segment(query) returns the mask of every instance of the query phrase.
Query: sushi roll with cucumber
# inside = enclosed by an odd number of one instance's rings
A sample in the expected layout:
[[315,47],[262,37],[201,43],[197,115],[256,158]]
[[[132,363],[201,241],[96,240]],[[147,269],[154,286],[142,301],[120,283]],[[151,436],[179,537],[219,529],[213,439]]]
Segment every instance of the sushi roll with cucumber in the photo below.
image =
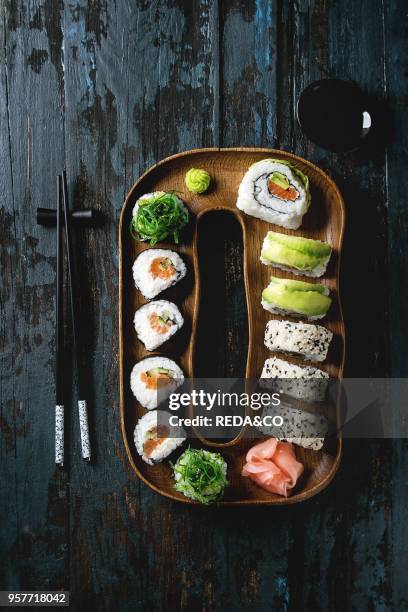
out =
[[269,231],[266,236],[263,243],[260,259],[263,264],[267,265],[271,265],[280,269],[292,272],[297,275],[301,275],[313,277],[319,277],[324,274],[331,256],[332,250],[331,246],[327,243],[317,240],[283,234],[277,232]]
[[178,308],[174,303],[164,300],[156,300],[142,306],[136,311],[134,319],[134,324],[137,335],[139,339],[145,346],[147,350],[152,351],[159,347],[170,338],[182,327],[184,320]]
[[138,362],[133,368],[130,381],[132,392],[140,404],[144,407],[149,410],[155,409],[161,403],[184,382],[184,376],[182,371],[178,365],[172,360],[164,357],[148,357]]
[[284,320],[272,320],[267,323],[264,341],[266,347],[272,351],[294,355],[310,361],[321,362],[326,359],[329,346],[333,336],[331,331],[322,326],[298,322],[297,323]]
[[134,431],[134,439],[136,450],[141,457],[147,464],[152,465],[158,463],[167,457],[178,447],[185,441],[186,437],[184,430],[180,427],[174,427],[169,424],[169,413],[159,410],[154,410],[149,412],[139,419]]
[[300,366],[275,357],[271,357],[265,361],[261,376],[261,379],[271,379],[265,383],[261,380],[261,385],[265,387],[271,387],[278,392],[307,402],[322,401],[325,399],[329,378],[327,372],[312,366]]
[[160,293],[176,283],[186,275],[186,267],[182,259],[176,252],[166,249],[148,249],[139,254],[133,265],[133,274],[135,285],[141,292],[146,299],[152,299]]
[[272,276],[270,284],[263,290],[261,302],[262,306],[271,313],[276,314],[290,315],[303,317],[312,320],[323,318],[327,313],[330,307],[332,301],[329,295],[329,289],[323,285],[310,283],[291,279],[283,279]]
[[289,229],[298,229],[302,223],[302,218],[309,208],[311,200],[308,177],[289,161],[276,159],[265,159],[252,165],[245,174],[238,191],[237,207],[247,214]]

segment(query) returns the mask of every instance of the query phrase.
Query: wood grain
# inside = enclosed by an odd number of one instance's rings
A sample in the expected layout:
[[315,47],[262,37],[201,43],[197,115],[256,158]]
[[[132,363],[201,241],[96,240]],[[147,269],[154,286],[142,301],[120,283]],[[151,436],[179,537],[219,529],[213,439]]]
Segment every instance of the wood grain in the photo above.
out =
[[[122,211],[119,232],[119,314],[121,413],[124,441],[130,462],[137,475],[156,491],[168,497],[187,503],[192,503],[175,490],[170,467],[164,462],[153,467],[145,464],[134,449],[133,432],[138,419],[146,412],[135,399],[130,390],[130,373],[136,363],[150,354],[137,339],[134,332],[133,321],[135,311],[146,302],[141,293],[133,287],[132,265],[137,255],[149,248],[148,244],[134,241],[129,230],[135,203],[141,195],[155,191],[175,191],[183,195],[192,219],[180,245],[161,243],[161,248],[170,248],[180,253],[189,268],[187,279],[166,292],[166,297],[180,306],[187,324],[177,339],[162,346],[159,352],[167,357],[176,358],[186,377],[194,379],[196,354],[201,352],[196,338],[201,310],[206,308],[207,298],[203,299],[201,293],[201,261],[198,255],[197,246],[201,222],[204,217],[210,214],[215,225],[219,211],[227,211],[236,217],[242,227],[244,252],[244,275],[249,333],[248,346],[241,346],[241,358],[246,360],[246,379],[257,379],[260,375],[264,362],[270,355],[263,342],[265,326],[272,316],[260,307],[260,296],[272,273],[270,268],[259,263],[259,256],[264,238],[271,225],[242,213],[236,208],[237,190],[247,168],[253,163],[267,157],[275,157],[292,161],[309,177],[311,185],[312,204],[300,231],[285,232],[329,242],[333,248],[332,259],[322,282],[329,287],[334,302],[324,323],[335,335],[327,361],[322,366],[332,378],[342,378],[345,354],[345,333],[339,291],[340,262],[345,221],[344,203],[336,186],[320,169],[305,160],[279,150],[245,149],[201,149],[178,154],[160,162],[147,171],[130,190]],[[289,499],[269,494],[240,476],[250,442],[242,431],[243,437],[227,443],[205,441],[207,446],[215,446],[223,451],[227,458],[230,485],[220,505],[243,504],[284,504],[304,501],[324,488],[331,481],[340,464],[341,442],[329,441],[323,450],[318,452],[297,448],[295,452],[304,465],[306,476]],[[214,185],[207,195],[194,196],[186,191],[184,177],[190,166],[206,169],[214,179]],[[211,241],[206,250],[211,252]],[[286,276],[277,270],[279,276]]]

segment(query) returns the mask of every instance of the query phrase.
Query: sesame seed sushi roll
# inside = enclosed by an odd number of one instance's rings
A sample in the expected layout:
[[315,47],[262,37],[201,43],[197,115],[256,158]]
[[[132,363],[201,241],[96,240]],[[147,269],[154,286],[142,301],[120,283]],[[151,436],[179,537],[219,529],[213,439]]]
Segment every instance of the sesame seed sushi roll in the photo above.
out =
[[277,426],[266,424],[263,420],[257,428],[264,434],[282,440],[292,443],[305,448],[317,451],[323,447],[325,437],[327,436],[329,429],[329,423],[326,417],[316,413],[309,412],[295,408],[281,401],[281,405],[276,407],[270,406],[263,409],[262,417],[278,415],[282,417],[284,421],[282,426]]
[[238,191],[237,207],[247,214],[289,229],[298,229],[301,225],[303,216],[307,211],[310,205],[309,178],[289,161],[274,159],[265,159],[252,165],[245,174]]
[[142,406],[149,410],[155,409],[161,403],[184,382],[184,376],[182,371],[179,367],[173,360],[162,357],[148,357],[138,362],[134,367],[131,373],[130,383],[133,394]]
[[186,437],[184,430],[180,427],[174,427],[169,424],[169,415],[166,411],[154,410],[149,412],[139,419],[134,431],[134,441],[137,452],[147,464],[152,465],[160,462],[167,457],[178,447],[185,441]]
[[174,303],[164,300],[156,300],[140,307],[136,312],[134,318],[134,324],[137,335],[139,339],[145,346],[147,350],[152,351],[160,346],[169,339],[183,326],[184,320],[178,308]]
[[296,323],[284,320],[272,320],[267,323],[264,341],[265,345],[269,350],[294,355],[310,361],[321,362],[326,359],[329,346],[333,336],[332,332],[324,327],[319,325],[315,325],[299,322]]
[[269,231],[264,240],[261,253],[260,260],[264,265],[270,265],[295,274],[312,277],[319,277],[324,274],[331,256],[332,250],[331,246],[327,243],[321,241]]
[[[265,361],[261,377],[261,379],[271,379],[275,381],[272,385],[274,389],[277,388],[279,392],[295,398],[307,401],[323,401],[325,398],[329,376],[326,372],[312,366],[299,366],[273,356]],[[267,382],[264,387],[270,386]]]
[[329,289],[323,285],[310,283],[291,279],[283,279],[272,276],[270,284],[263,290],[261,302],[262,306],[271,313],[304,317],[311,320],[323,318],[327,313],[330,307],[332,301],[329,295]]
[[141,292],[146,299],[152,299],[160,293],[176,283],[186,275],[186,267],[182,259],[176,252],[166,249],[148,249],[139,254],[133,265],[133,274],[135,285]]

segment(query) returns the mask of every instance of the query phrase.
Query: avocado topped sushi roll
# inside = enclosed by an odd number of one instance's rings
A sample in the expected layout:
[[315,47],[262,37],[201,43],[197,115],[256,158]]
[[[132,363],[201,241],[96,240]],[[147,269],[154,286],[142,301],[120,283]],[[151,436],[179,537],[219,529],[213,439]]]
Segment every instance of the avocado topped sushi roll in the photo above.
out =
[[134,431],[134,440],[137,452],[147,464],[154,465],[170,455],[173,451],[185,441],[186,437],[184,430],[180,427],[172,427],[169,423],[169,413],[159,410],[154,410],[149,412],[139,419]]
[[138,362],[133,368],[130,381],[132,392],[141,405],[149,410],[155,409],[161,403],[184,382],[184,376],[182,371],[179,367],[173,360],[162,357],[148,357]]
[[331,256],[332,248],[328,243],[303,237],[291,236],[277,232],[269,231],[264,240],[260,259],[263,264],[277,267],[281,269],[293,272],[294,274],[315,277],[319,277],[324,274]]
[[297,315],[311,320],[323,318],[327,313],[330,307],[332,301],[330,297],[328,288],[323,285],[288,279],[283,279],[272,276],[270,284],[263,290],[261,304],[265,309],[275,314],[288,314]]
[[133,274],[135,285],[139,289],[146,299],[152,299],[160,293],[176,283],[186,275],[186,267],[182,259],[176,252],[166,249],[148,249],[139,254],[133,265]]
[[326,359],[329,346],[333,336],[331,331],[322,326],[299,322],[296,323],[285,320],[272,320],[267,323],[264,342],[267,348],[273,351],[284,353],[292,354],[306,360],[322,362]]
[[147,350],[152,351],[159,347],[171,337],[182,327],[184,320],[178,308],[174,303],[164,300],[156,300],[142,306],[136,311],[134,319],[134,324],[137,335],[139,339],[145,346]]
[[238,191],[237,207],[247,214],[289,229],[298,229],[301,225],[303,216],[307,211],[310,205],[309,178],[288,160],[266,159],[252,165],[245,174]]

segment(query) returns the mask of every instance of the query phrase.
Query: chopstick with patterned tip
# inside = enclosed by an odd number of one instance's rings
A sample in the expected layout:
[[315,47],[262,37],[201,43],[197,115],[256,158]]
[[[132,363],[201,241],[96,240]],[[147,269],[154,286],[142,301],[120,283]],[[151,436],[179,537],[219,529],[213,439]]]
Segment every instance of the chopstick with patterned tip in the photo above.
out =
[[63,263],[62,240],[62,206],[61,202],[62,198],[62,178],[59,174],[57,182],[57,231],[56,250],[57,260],[56,289],[56,395],[55,418],[55,463],[60,466],[63,466],[64,460],[64,412],[63,389],[64,351],[64,333],[63,310]]
[[71,220],[69,212],[68,193],[66,173],[64,169],[62,185],[65,228],[66,246],[68,277],[68,283],[70,299],[71,313],[71,321],[77,370],[78,392],[78,406],[82,456],[85,460],[89,461],[91,457],[87,404],[84,391],[84,384],[81,366],[81,354],[79,340],[77,311],[76,288],[74,269],[73,252],[71,240]]

